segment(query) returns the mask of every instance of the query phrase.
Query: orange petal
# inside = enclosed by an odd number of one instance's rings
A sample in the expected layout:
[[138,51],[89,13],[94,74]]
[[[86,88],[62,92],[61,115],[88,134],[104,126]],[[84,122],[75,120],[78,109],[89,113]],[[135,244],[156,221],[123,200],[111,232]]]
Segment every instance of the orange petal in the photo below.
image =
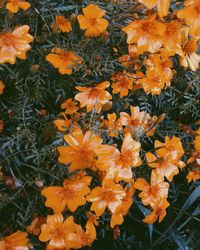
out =
[[59,55],[53,54],[48,54],[46,57],[46,61],[50,62],[55,68],[61,67],[59,66],[62,64],[62,60],[61,60]]
[[83,12],[86,17],[93,19],[97,19],[103,17],[105,13],[105,11],[101,9],[96,5],[92,4],[89,5],[85,8],[83,8]]
[[146,190],[147,187],[148,189],[149,185],[148,183],[145,179],[141,178],[137,178],[137,179],[134,183],[134,187],[139,190],[144,191],[142,190]]

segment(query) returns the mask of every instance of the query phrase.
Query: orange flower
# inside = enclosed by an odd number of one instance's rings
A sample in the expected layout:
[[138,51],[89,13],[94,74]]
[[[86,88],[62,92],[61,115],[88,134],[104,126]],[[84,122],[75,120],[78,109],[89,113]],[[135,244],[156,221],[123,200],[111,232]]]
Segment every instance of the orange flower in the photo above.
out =
[[141,144],[140,143],[133,140],[130,133],[129,133],[125,135],[122,145],[121,149],[121,153],[116,147],[109,145],[102,145],[96,149],[96,152],[98,156],[98,159],[96,163],[97,168],[101,170],[106,170],[106,174],[105,179],[114,179],[117,183],[121,180],[123,180],[129,182],[132,178],[132,172],[131,167],[137,167],[141,165],[141,160],[139,156]]
[[180,139],[174,136],[170,139],[167,135],[165,138],[165,143],[161,143],[161,142],[156,140],[155,143],[156,153],[157,157],[151,153],[146,154],[148,165],[153,168],[156,168],[157,173],[164,176],[171,182],[174,176],[178,174],[179,173],[179,169],[177,168],[181,168],[185,167],[185,163],[179,160],[184,155],[184,151],[182,147],[182,144]]
[[72,28],[70,22],[67,20],[66,19],[64,16],[56,16],[56,23],[59,29],[63,32],[68,32],[72,31]]
[[27,237],[28,234],[24,232],[18,231],[6,237],[0,241],[0,249],[3,250],[16,250],[18,249],[23,250],[27,250],[29,249],[28,245],[29,243],[29,239]]
[[94,161],[96,157],[96,155],[94,151],[96,147],[99,147],[102,141],[102,140],[99,136],[94,134],[90,131],[87,131],[84,136],[80,128],[77,128],[72,131],[72,135],[68,134],[64,136],[65,141],[70,145],[68,146],[60,146],[58,147],[58,151],[60,154],[59,159],[58,159],[60,163],[69,164],[70,162],[70,166],[69,171],[72,172],[78,169],[81,169],[90,168],[94,166]]
[[145,205],[149,205],[153,206],[155,204],[161,199],[166,199],[168,195],[169,184],[166,182],[164,182],[164,180],[163,176],[158,174],[155,170],[152,170],[150,184],[144,179],[142,178],[138,178],[134,184],[134,187],[139,190],[142,191],[139,195],[139,196],[142,200],[142,203]]
[[188,27],[184,27],[182,30],[182,51],[179,53],[180,59],[179,61],[181,66],[185,67],[183,68],[187,68],[189,67],[192,71],[196,71],[199,67],[200,59],[200,55],[196,53],[196,52],[198,48],[197,40],[193,39],[194,38],[189,38],[189,29]]
[[188,181],[189,184],[191,181],[196,182],[194,181],[200,180],[200,167],[199,170],[189,171],[189,172],[186,177]]
[[26,52],[32,47],[28,44],[33,41],[33,37],[29,34],[28,35],[29,30],[29,26],[28,25],[24,25],[17,28],[12,32],[7,33],[5,32],[0,32],[0,64],[9,63],[14,65],[16,61],[16,57],[23,59],[26,59]]
[[133,74],[131,74],[124,72],[118,72],[111,78],[113,82],[111,88],[112,86],[113,90],[112,93],[115,94],[120,93],[120,98],[124,98],[123,97],[128,95],[129,90],[132,90],[133,86],[134,78]]
[[128,55],[124,55],[118,58],[119,61],[123,66],[128,67],[133,66],[135,70],[136,69],[138,68],[138,55],[137,46],[135,45],[129,45],[128,48]]
[[156,68],[151,68],[153,69],[149,69],[146,73],[146,76],[141,79],[140,78],[140,83],[141,83],[145,92],[148,93],[159,95],[160,94],[162,89],[163,89],[165,85],[163,79],[161,77],[159,70]]
[[162,41],[165,52],[170,56],[172,56],[179,51],[180,51],[181,47],[180,48],[181,38],[181,23],[177,21],[170,21],[172,22],[167,22],[164,24],[166,28],[164,35],[163,33]]
[[110,224],[111,228],[114,228],[114,226],[122,224],[124,220],[124,216],[128,214],[129,210],[133,203],[133,197],[135,190],[134,185],[127,185],[125,188],[126,196],[122,199],[122,203],[117,207],[115,211],[112,215],[111,217]]
[[166,208],[169,207],[169,204],[167,200],[162,200],[160,201],[156,204],[153,206],[153,212],[146,216],[144,220],[143,218],[143,222],[147,223],[148,224],[152,224],[158,219],[160,224],[161,221],[162,223],[162,221],[166,215]]
[[57,186],[48,187],[43,189],[41,193],[42,195],[46,197],[45,207],[46,206],[52,208],[55,213],[57,213],[61,212],[65,209],[66,205],[68,209],[72,212],[76,211],[76,209],[80,206],[85,204],[86,202],[85,195],[87,195],[90,191],[89,187],[88,186],[90,183],[92,178],[83,174],[78,174],[66,180],[65,179],[63,183],[63,187]]
[[87,201],[92,202],[92,206],[91,206],[90,210],[95,212],[97,216],[101,216],[104,212],[107,207],[111,212],[112,213],[114,213],[117,206],[118,207],[122,202],[122,200],[126,195],[121,185],[117,184],[115,184],[113,180],[109,179],[104,179],[102,182],[102,187],[97,187],[92,190],[90,194],[86,197]]
[[4,127],[4,121],[2,120],[0,120],[0,133],[3,131]]
[[98,84],[94,87],[82,87],[80,86],[76,87],[76,89],[83,93],[80,93],[75,96],[75,99],[80,102],[81,106],[81,108],[86,107],[86,111],[89,112],[93,109],[98,113],[100,112],[104,104],[108,103],[111,98],[112,100],[112,97],[105,89],[109,87],[110,86],[110,82],[106,81],[103,82]]
[[173,77],[173,72],[171,68],[173,67],[172,61],[169,58],[167,54],[163,51],[159,54],[153,54],[149,55],[148,59],[146,60],[145,61],[145,65],[150,69],[156,69],[160,77],[161,81],[165,83],[168,87],[171,85],[171,81]]
[[200,0],[185,0],[185,1],[184,5],[186,6],[185,8],[179,11],[178,12],[177,14],[178,18],[184,18],[186,19],[186,23],[189,27],[190,29],[189,33],[194,36],[200,36]]
[[151,9],[155,7],[156,5],[157,7],[159,16],[162,18],[163,16],[167,16],[168,15],[168,11],[170,6],[170,0],[149,0],[151,1],[147,0],[139,0],[139,2],[143,4],[149,9]]
[[185,163],[176,159],[172,159],[171,155],[169,155],[163,156],[163,153],[159,154],[159,150],[157,153],[157,157],[151,153],[150,152],[146,154],[147,161],[149,166],[153,168],[156,168],[156,171],[158,174],[166,177],[168,181],[172,182],[173,177],[179,173],[179,169],[177,168],[181,168],[182,169],[185,165]]
[[73,52],[69,51],[65,51],[60,48],[52,49],[51,53],[46,56],[46,60],[51,63],[54,67],[59,69],[59,73],[63,75],[66,74],[70,75],[71,73],[72,75],[72,70],[77,68],[78,65],[82,63],[82,59],[74,54]]
[[28,233],[30,233],[37,236],[38,235],[40,234],[41,230],[41,225],[45,223],[46,221],[47,220],[43,217],[36,217],[26,229]]
[[67,118],[65,114],[63,113],[59,114],[61,115],[65,118],[63,119],[56,119],[54,122],[55,125],[59,131],[63,132],[67,130],[70,126],[72,122],[72,120]]
[[157,140],[155,142],[155,147],[157,155],[161,156],[159,157],[164,157],[166,156],[171,159],[176,161],[180,159],[184,154],[184,152],[180,138],[174,136],[171,138],[170,139],[167,135],[165,138],[165,142],[163,143]]
[[118,136],[119,131],[123,130],[122,129],[121,118],[117,119],[117,117],[115,113],[111,113],[113,114],[107,114],[107,120],[105,119],[101,125],[102,128],[102,126],[109,130],[109,136],[114,137]]
[[69,115],[76,113],[76,111],[80,108],[76,105],[79,104],[71,98],[67,99],[66,98],[65,103],[64,101],[61,105],[61,109],[65,109],[65,113],[67,114],[71,114]]
[[3,82],[0,80],[0,94],[3,94],[5,86]]
[[60,213],[56,214],[47,216],[47,223],[42,225],[41,229],[41,233],[39,237],[39,240],[43,242],[48,242],[48,246],[51,248],[59,249],[60,248],[65,248],[69,249],[70,248],[81,248],[82,244],[80,237],[79,237],[82,232],[82,228],[74,222],[72,215],[65,220],[64,221],[63,215]]
[[159,22],[155,20],[156,18],[156,14],[154,14],[145,19],[139,20],[137,20],[132,22],[127,26],[122,29],[123,31],[127,33],[128,37],[127,42],[129,44],[137,43],[137,49],[139,54],[148,51],[152,53],[156,52],[157,51],[161,48],[162,44],[162,36],[164,35],[165,31],[166,28],[164,24]]
[[97,220],[96,222],[96,218],[97,217],[93,216],[89,218],[87,222],[85,227],[86,229],[86,231],[82,233],[81,238],[83,248],[85,246],[91,246],[93,242],[96,238],[96,229],[94,225],[94,222],[97,226],[98,224]]
[[86,30],[85,32],[85,36],[94,37],[100,36],[107,28],[108,26],[108,21],[103,18],[101,18],[105,15],[105,11],[101,9],[96,5],[91,4],[84,8],[83,7],[83,11],[84,15],[78,15],[77,18],[81,29]]
[[27,2],[22,0],[23,1],[19,0],[6,0],[9,2],[6,5],[6,9],[7,9],[13,13],[17,13],[19,10],[20,9],[26,10],[31,7],[30,3]]
[[[127,114],[128,113],[122,112],[120,113],[121,121],[123,126],[126,126],[124,130],[126,132],[130,132],[134,137],[138,137],[141,133],[142,134],[149,128],[150,124],[150,120],[151,118],[149,114],[142,111],[141,113],[139,107],[136,107],[130,106],[131,115]],[[150,129],[147,134],[148,135],[152,135],[152,131]]]
[[194,146],[196,151],[200,151],[200,128],[196,131],[196,135],[194,141]]
[[194,142],[194,146],[195,150],[192,156],[188,159],[187,164],[190,164],[191,168],[189,172],[186,177],[188,181],[188,182],[195,181],[200,179],[200,128],[195,132],[195,136],[196,134],[193,144]]

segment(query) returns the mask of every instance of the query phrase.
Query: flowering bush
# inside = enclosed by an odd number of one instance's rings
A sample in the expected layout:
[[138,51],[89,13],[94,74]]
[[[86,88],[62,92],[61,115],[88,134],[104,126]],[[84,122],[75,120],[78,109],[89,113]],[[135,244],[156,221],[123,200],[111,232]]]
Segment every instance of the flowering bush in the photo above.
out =
[[198,249],[199,239],[198,223],[200,190],[200,100],[199,69],[200,57],[198,53],[200,36],[200,0],[171,1],[167,0],[120,0],[84,1],[70,0],[66,1],[48,0],[5,0],[0,3],[0,176],[0,218],[0,250],[17,250],[40,249],[52,250],[85,249],[167,249]]

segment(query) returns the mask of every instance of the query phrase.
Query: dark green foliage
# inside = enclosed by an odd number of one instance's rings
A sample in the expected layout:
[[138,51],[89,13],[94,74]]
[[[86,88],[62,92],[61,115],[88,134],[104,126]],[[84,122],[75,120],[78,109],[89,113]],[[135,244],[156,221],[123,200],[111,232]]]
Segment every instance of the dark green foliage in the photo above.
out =
[[[131,14],[135,11],[133,1],[126,1],[122,4],[115,4],[110,1],[44,0],[31,0],[32,7],[26,12],[22,11],[12,16],[4,9],[0,9],[0,31],[4,29],[12,29],[18,25],[26,24],[30,25],[30,32],[34,37],[33,47],[28,53],[27,60],[18,60],[14,66],[8,64],[0,66],[0,78],[6,85],[4,94],[0,96],[0,119],[4,121],[5,127],[0,137],[0,163],[4,176],[10,177],[15,184],[9,187],[4,180],[0,180],[0,237],[11,233],[18,229],[23,230],[29,225],[35,215],[45,216],[51,212],[44,207],[44,200],[40,195],[41,188],[37,186],[39,181],[48,186],[54,184],[61,184],[63,179],[68,176],[67,168],[58,163],[56,147],[63,143],[62,134],[56,131],[53,122],[60,112],[60,103],[68,97],[74,97],[76,85],[86,85],[93,82],[100,82],[104,80],[109,80],[113,73],[124,69],[118,61],[119,56],[127,53],[127,47],[125,35],[120,29],[131,20]],[[90,249],[165,249],[189,249],[198,250],[200,245],[200,229],[199,182],[188,185],[185,177],[187,170],[183,170],[180,175],[175,177],[170,186],[170,195],[169,199],[171,206],[167,209],[168,213],[163,223],[149,227],[142,222],[145,211],[139,200],[137,200],[127,216],[124,223],[120,228],[121,236],[113,240],[113,233],[109,228],[109,220],[105,217],[101,218],[98,230],[98,239]],[[174,61],[177,72],[170,88],[165,88],[159,96],[148,95],[142,90],[136,91],[120,102],[118,96],[113,96],[113,107],[111,111],[118,113],[122,111],[130,112],[127,104],[136,105],[153,116],[165,113],[165,119],[158,128],[153,138],[145,137],[141,139],[144,151],[142,157],[147,150],[152,150],[154,139],[163,140],[165,135],[175,135],[181,138],[185,151],[185,161],[189,157],[192,150],[192,136],[184,129],[183,124],[197,130],[195,123],[200,120],[200,72],[193,73],[182,69],[178,65],[178,61]],[[57,33],[52,33],[51,26],[55,15],[62,14],[69,18],[72,13],[81,13],[81,8],[90,3],[95,3],[106,10],[106,18],[109,22],[109,36],[105,42],[101,42],[99,38],[85,38],[76,21],[71,33],[67,34]],[[84,62],[71,76],[61,76],[45,59],[51,48],[56,46],[70,49],[83,58]],[[84,212],[88,205],[77,210],[76,219],[79,223],[84,222],[85,218]],[[37,237],[30,237],[35,249],[42,249]],[[44,117],[41,113],[41,109],[45,109],[47,113]],[[35,70],[33,65],[39,65],[39,69]],[[118,52],[114,52],[113,47],[118,48]],[[148,168],[144,167],[141,172]]]

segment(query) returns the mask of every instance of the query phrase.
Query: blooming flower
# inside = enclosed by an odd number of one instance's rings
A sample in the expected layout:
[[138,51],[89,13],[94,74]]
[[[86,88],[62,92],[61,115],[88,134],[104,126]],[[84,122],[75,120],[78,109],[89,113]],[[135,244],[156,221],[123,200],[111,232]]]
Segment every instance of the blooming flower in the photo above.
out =
[[148,69],[153,69],[157,71],[160,78],[158,78],[168,86],[172,85],[171,84],[170,81],[171,81],[173,77],[173,73],[172,69],[173,65],[167,54],[163,50],[161,53],[157,54],[152,54],[148,56],[148,60],[147,58],[144,63]]
[[47,220],[43,217],[38,217],[34,218],[30,225],[26,228],[27,232],[37,236],[38,235],[40,234],[41,230],[41,225],[45,223],[46,221]]
[[129,44],[137,43],[137,52],[140,54],[144,52],[148,51],[152,53],[156,52],[161,48],[162,44],[162,36],[164,35],[165,31],[166,28],[164,24],[159,22],[155,20],[156,16],[156,14],[154,14],[148,17],[149,18],[133,21],[127,26],[122,29],[123,31],[127,33],[128,37],[127,42]]
[[194,146],[195,150],[193,154],[188,160],[187,163],[189,167],[190,165],[190,170],[186,177],[188,181],[188,182],[195,181],[200,179],[200,128],[196,131],[195,135],[196,134],[194,141]]
[[133,66],[135,70],[136,69],[138,68],[138,55],[139,55],[137,50],[137,46],[133,44],[128,46],[128,53],[127,55],[123,55],[118,59],[121,64],[126,67],[130,67]]
[[68,32],[72,31],[72,28],[70,22],[67,20],[66,19],[64,16],[56,16],[56,23],[59,29],[63,32]]
[[48,242],[48,246],[51,248],[57,248],[55,249],[64,248],[68,248],[66,249],[73,248],[81,248],[82,244],[81,240],[79,236],[82,232],[82,228],[74,222],[72,215],[65,220],[64,221],[63,215],[60,213],[52,215],[48,215],[46,220],[46,224],[43,224],[41,228],[41,233],[39,236],[39,240],[43,242]]
[[58,151],[60,155],[58,159],[60,163],[69,164],[70,162],[70,166],[69,171],[72,172],[78,169],[82,169],[89,168],[94,166],[94,161],[96,157],[96,155],[94,151],[96,147],[99,147],[102,141],[102,140],[99,136],[94,134],[90,131],[87,131],[83,136],[83,134],[80,128],[77,128],[72,131],[72,135],[68,134],[64,136],[65,141],[70,145],[68,146],[60,146],[58,147]]
[[104,89],[108,88],[110,86],[110,82],[106,81],[103,82],[98,84],[94,87],[82,87],[80,86],[76,87],[76,89],[83,93],[78,93],[75,97],[76,100],[80,102],[81,106],[81,108],[86,107],[86,111],[89,112],[94,108],[97,113],[99,113],[101,110],[104,104],[108,103],[111,98],[112,100],[112,96],[109,93],[109,92]]
[[172,22],[167,22],[163,25],[165,25],[165,32],[162,37],[162,41],[164,49],[164,50],[169,56],[173,56],[174,55],[179,51],[180,51],[181,35],[181,23],[177,21],[170,21]]
[[148,224],[152,224],[158,219],[160,224],[161,221],[162,223],[162,221],[166,215],[166,208],[170,206],[169,205],[168,201],[164,199],[165,200],[160,200],[157,204],[153,205],[153,209],[152,213],[151,213],[144,218],[146,219],[142,219],[144,220],[142,221]]
[[150,184],[144,179],[143,178],[139,178],[135,181],[134,186],[137,189],[141,191],[139,195],[139,196],[142,200],[142,203],[145,205],[150,205],[152,206],[158,202],[159,202],[160,199],[166,199],[168,195],[169,183],[165,182],[163,176],[158,174],[155,170],[152,170]]
[[122,224],[124,220],[124,216],[128,214],[129,210],[133,203],[133,197],[135,190],[134,186],[135,185],[131,184],[131,187],[130,184],[125,187],[126,196],[122,199],[122,203],[117,207],[115,211],[112,215],[111,217],[110,224],[111,228],[112,228],[117,225],[121,225]]
[[101,18],[105,15],[105,11],[101,9],[96,5],[92,4],[91,4],[84,8],[83,7],[83,11],[84,15],[78,15],[77,18],[81,29],[86,30],[85,32],[85,36],[94,37],[100,36],[107,28],[108,26],[108,21],[103,18]]
[[46,60],[51,63],[54,67],[59,69],[59,73],[63,75],[66,74],[70,75],[71,73],[72,75],[72,70],[77,68],[78,65],[82,63],[82,59],[74,54],[72,51],[65,51],[60,48],[52,49],[51,53],[46,56]]
[[28,245],[29,243],[29,239],[27,237],[28,234],[25,232],[18,231],[14,233],[8,236],[7,236],[0,241],[0,249],[3,250],[19,250],[17,249],[23,250],[27,250],[29,249]]
[[184,152],[180,138],[174,136],[171,138],[167,136],[165,138],[165,142],[163,143],[157,140],[155,142],[155,146],[156,152],[160,157],[164,157],[166,156],[171,159],[177,161],[175,160],[179,160],[184,154]]
[[96,163],[97,168],[101,170],[106,170],[106,174],[105,179],[113,179],[117,182],[121,181],[119,180],[130,181],[132,178],[132,172],[131,167],[137,167],[141,165],[141,160],[139,156],[140,148],[141,147],[140,143],[133,140],[130,133],[129,133],[125,135],[122,145],[121,149],[121,153],[116,147],[109,145],[102,145],[96,149],[96,152],[98,156],[98,159]]
[[19,10],[20,9],[26,10],[31,7],[30,3],[27,2],[22,0],[23,1],[19,0],[8,0],[8,3],[6,5],[6,9],[7,9],[13,13],[17,13]]
[[28,44],[33,41],[33,37],[29,34],[28,35],[29,30],[29,26],[28,25],[25,25],[18,27],[12,32],[7,32],[9,33],[4,32],[0,32],[0,64],[3,64],[8,62],[11,64],[15,64],[16,60],[16,57],[23,59],[26,59],[26,52],[32,47]]
[[3,82],[0,80],[0,95],[3,94],[5,86]]
[[[151,118],[149,114],[142,111],[141,113],[139,107],[135,107],[131,106],[130,107],[131,114],[130,115],[125,112],[121,112],[120,114],[121,120],[123,126],[126,126],[124,130],[125,132],[129,132],[135,137],[139,135],[139,134],[143,134],[150,126],[150,120]],[[147,135],[152,135],[153,130],[149,130],[147,133]]]
[[189,184],[192,180],[194,182],[198,180],[200,180],[200,167],[199,170],[189,171],[189,172],[186,177]]
[[170,0],[150,0],[152,1],[146,0],[139,0],[139,2],[143,4],[149,9],[151,9],[155,7],[156,6],[157,6],[158,12],[158,13],[161,18],[168,15],[168,12],[170,4]]
[[124,72],[119,72],[115,74],[113,74],[115,75],[111,78],[113,82],[111,88],[112,86],[113,90],[112,93],[115,94],[120,93],[120,98],[124,98],[123,97],[128,95],[129,90],[132,90],[133,86],[134,79],[132,75],[133,74],[131,74]]
[[90,216],[88,220],[87,221],[85,228],[86,228],[86,231],[84,231],[83,230],[82,235],[80,235],[82,243],[83,248],[85,246],[91,246],[93,242],[96,238],[96,229],[94,225],[94,224],[98,225],[98,223],[96,219],[96,216]]
[[140,79],[140,83],[141,83],[145,92],[148,93],[159,95],[160,94],[162,89],[163,89],[165,85],[163,79],[161,77],[160,73],[157,68],[154,68],[147,70],[146,74],[147,75]]
[[70,126],[72,122],[72,120],[67,118],[65,114],[63,113],[59,114],[62,115],[64,119],[56,119],[54,122],[55,125],[59,131],[63,132],[67,130]]
[[185,0],[184,4],[185,6],[186,7],[181,10],[179,10],[177,14],[178,18],[184,18],[186,19],[186,23],[189,27],[190,28],[189,33],[194,36],[200,36],[200,0]]
[[65,113],[67,114],[71,114],[70,115],[74,113],[76,113],[76,111],[80,108],[76,105],[79,104],[71,98],[69,98],[65,100],[61,105],[61,109],[65,109]]
[[178,53],[180,57],[180,59],[179,61],[181,66],[185,67],[183,68],[187,68],[189,67],[192,71],[196,71],[199,67],[200,59],[200,55],[196,53],[198,48],[197,41],[197,40],[193,38],[189,38],[189,31],[188,27],[182,29],[182,47],[181,45],[182,50]]
[[42,190],[41,194],[46,197],[46,199],[45,206],[49,207],[53,209],[54,213],[58,213],[63,211],[64,210],[66,206],[72,212],[76,211],[76,209],[80,206],[85,204],[86,203],[85,196],[86,195],[90,192],[90,190],[88,186],[90,183],[92,178],[83,174],[79,174],[63,181],[63,187],[57,186],[53,186],[45,188]]
[[181,168],[182,169],[185,165],[185,163],[177,159],[173,159],[170,155],[163,156],[163,154],[158,151],[156,152],[157,156],[149,152],[146,155],[147,161],[149,166],[156,169],[156,172],[160,175],[164,176],[171,182],[174,176],[178,174],[179,173],[179,169],[177,168]]
[[114,113],[110,114],[107,114],[107,119],[108,120],[104,119],[101,125],[101,127],[104,127],[109,130],[109,136],[114,137],[118,135],[119,131],[123,130],[122,129],[121,119],[119,117],[117,120],[117,115]]
[[92,190],[90,194],[86,197],[87,201],[92,202],[92,206],[91,206],[90,210],[95,212],[97,216],[101,216],[104,212],[107,207],[111,212],[112,213],[114,213],[117,206],[119,206],[122,202],[122,200],[126,195],[121,185],[117,184],[115,184],[113,180],[109,179],[104,179],[102,183],[102,187],[97,187]]

